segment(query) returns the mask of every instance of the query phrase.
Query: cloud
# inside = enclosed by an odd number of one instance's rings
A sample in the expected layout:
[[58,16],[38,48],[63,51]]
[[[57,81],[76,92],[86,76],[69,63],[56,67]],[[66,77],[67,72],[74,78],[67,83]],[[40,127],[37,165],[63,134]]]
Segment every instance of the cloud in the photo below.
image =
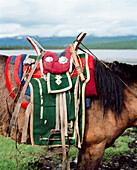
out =
[[77,35],[80,31],[87,32],[89,36],[90,34],[98,36],[110,36],[134,34],[137,35],[137,18],[136,20],[137,13],[137,9],[136,11],[137,5],[136,0],[91,0],[46,0],[5,0],[0,0],[0,37],[7,35],[11,36],[14,35],[25,35],[25,34],[29,35],[50,36],[56,35],[57,36],[73,36]]

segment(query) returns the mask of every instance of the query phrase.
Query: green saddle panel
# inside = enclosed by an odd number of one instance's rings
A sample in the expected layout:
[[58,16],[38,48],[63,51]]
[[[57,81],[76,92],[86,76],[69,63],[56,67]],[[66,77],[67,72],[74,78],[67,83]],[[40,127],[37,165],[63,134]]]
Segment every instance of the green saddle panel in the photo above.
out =
[[47,81],[48,93],[57,93],[66,91],[71,89],[72,88],[72,84],[71,77],[69,74],[69,72],[65,72],[67,73],[59,74],[55,74],[47,73]]

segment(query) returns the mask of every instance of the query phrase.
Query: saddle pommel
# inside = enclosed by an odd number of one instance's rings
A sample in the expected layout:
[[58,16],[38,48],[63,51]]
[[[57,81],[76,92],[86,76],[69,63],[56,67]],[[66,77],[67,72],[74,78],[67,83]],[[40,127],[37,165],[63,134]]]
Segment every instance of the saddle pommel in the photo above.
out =
[[75,50],[76,52],[80,44],[86,35],[88,33],[85,33],[81,32],[77,37],[73,44]]

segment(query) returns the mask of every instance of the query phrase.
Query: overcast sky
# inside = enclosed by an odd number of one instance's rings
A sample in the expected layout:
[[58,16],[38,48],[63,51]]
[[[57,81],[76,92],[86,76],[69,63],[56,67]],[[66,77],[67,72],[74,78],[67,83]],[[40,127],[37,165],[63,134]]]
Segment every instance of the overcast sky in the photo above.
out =
[[49,36],[75,36],[81,32],[87,32],[87,35],[104,36],[130,35],[137,35],[137,0],[0,0],[0,37],[12,36],[21,35],[30,35]]

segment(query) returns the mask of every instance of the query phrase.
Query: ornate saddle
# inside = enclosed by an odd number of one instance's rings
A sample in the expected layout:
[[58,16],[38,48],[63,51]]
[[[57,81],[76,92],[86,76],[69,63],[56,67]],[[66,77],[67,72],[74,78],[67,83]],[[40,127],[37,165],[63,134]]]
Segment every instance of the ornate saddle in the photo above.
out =
[[[13,88],[16,84],[22,90],[21,95],[25,87],[26,88],[25,93],[23,97],[23,101],[21,105],[24,108],[28,108],[30,101],[30,92],[31,94],[31,103],[37,103],[39,97],[39,112],[34,109],[32,115],[36,112],[40,118],[40,123],[42,118],[46,119],[42,115],[47,112],[43,112],[46,105],[46,111],[49,106],[43,102],[47,100],[43,95],[45,90],[47,97],[49,93],[54,93],[57,98],[52,101],[57,101],[53,104],[56,108],[53,107],[54,112],[56,109],[56,125],[52,127],[57,132],[60,128],[60,119],[64,114],[63,119],[65,126],[65,136],[69,136],[68,135],[67,127],[72,119],[74,125],[77,121],[75,128],[77,128],[73,131],[73,135],[77,134],[74,139],[72,143],[77,143],[79,147],[83,139],[83,130],[79,134],[78,121],[83,122],[84,116],[81,117],[80,115],[84,115],[85,107],[85,87],[90,79],[91,69],[94,67],[89,68],[89,62],[94,58],[87,54],[81,54],[79,58],[80,59],[76,59],[76,55],[74,47],[70,46],[63,51],[64,52],[58,53],[48,51],[43,53],[40,57],[28,55],[10,56],[7,63],[6,69],[6,77],[7,85],[9,92],[13,95],[10,95],[14,98]],[[18,114],[15,108],[11,122],[11,126],[13,126]],[[71,109],[66,108],[71,104],[67,102],[72,102],[74,106],[70,106],[75,109],[69,113],[74,112],[74,116],[73,116],[67,112]],[[36,45],[36,47],[40,47],[40,50],[36,50],[39,56],[42,47],[33,40],[31,43]],[[45,141],[36,143],[37,139],[36,140],[32,137],[33,144],[36,145],[40,144],[45,145]],[[75,63],[76,69],[72,70],[72,61]],[[11,71],[14,71],[14,77],[11,76]],[[33,123],[32,130],[35,125],[35,120]],[[27,82],[31,86],[25,86]],[[39,90],[36,89],[36,83],[39,88]],[[83,83],[79,79],[80,75]],[[83,129],[83,123],[80,129]],[[81,109],[78,109],[80,105],[81,105]],[[80,110],[84,112],[79,113]],[[49,134],[45,137],[48,138]],[[75,98],[72,100],[72,96]],[[35,94],[32,92],[36,91]],[[12,85],[14,81],[14,86]],[[82,102],[84,104],[79,104]],[[77,118],[75,120],[75,115]],[[79,94],[82,93],[82,96]],[[31,74],[33,70],[33,74]],[[46,89],[44,90],[44,86]],[[74,93],[70,93],[70,91]],[[36,98],[33,97],[36,96]],[[35,106],[32,107],[35,108]],[[65,121],[68,120],[68,122]]]
[[[81,54],[78,60],[77,58],[75,49],[79,46],[79,41],[73,46],[71,45],[62,52],[60,53],[56,53],[48,51],[46,53],[44,50],[34,39],[28,38],[28,39],[36,50],[38,56],[21,55],[16,57],[17,56],[10,56],[6,68],[6,81],[8,85],[8,89],[14,99],[13,86],[13,81],[22,91],[18,101],[13,114],[10,124],[10,130],[15,125],[20,107],[27,108],[26,111],[22,135],[22,142],[24,143],[26,140],[27,128],[28,122],[28,118],[31,112],[31,121],[30,125],[31,133],[31,141],[34,146],[39,145],[53,145],[60,146],[62,143],[62,146],[65,150],[65,145],[76,145],[80,148],[83,141],[85,121],[85,88],[90,79],[91,71],[88,66],[91,58],[94,59],[87,54]],[[72,70],[72,61],[74,64],[76,69]],[[11,70],[14,71],[14,79],[11,75]],[[31,96],[31,106],[29,105]],[[16,67],[13,67],[15,63]],[[83,39],[83,36],[80,38]]]

